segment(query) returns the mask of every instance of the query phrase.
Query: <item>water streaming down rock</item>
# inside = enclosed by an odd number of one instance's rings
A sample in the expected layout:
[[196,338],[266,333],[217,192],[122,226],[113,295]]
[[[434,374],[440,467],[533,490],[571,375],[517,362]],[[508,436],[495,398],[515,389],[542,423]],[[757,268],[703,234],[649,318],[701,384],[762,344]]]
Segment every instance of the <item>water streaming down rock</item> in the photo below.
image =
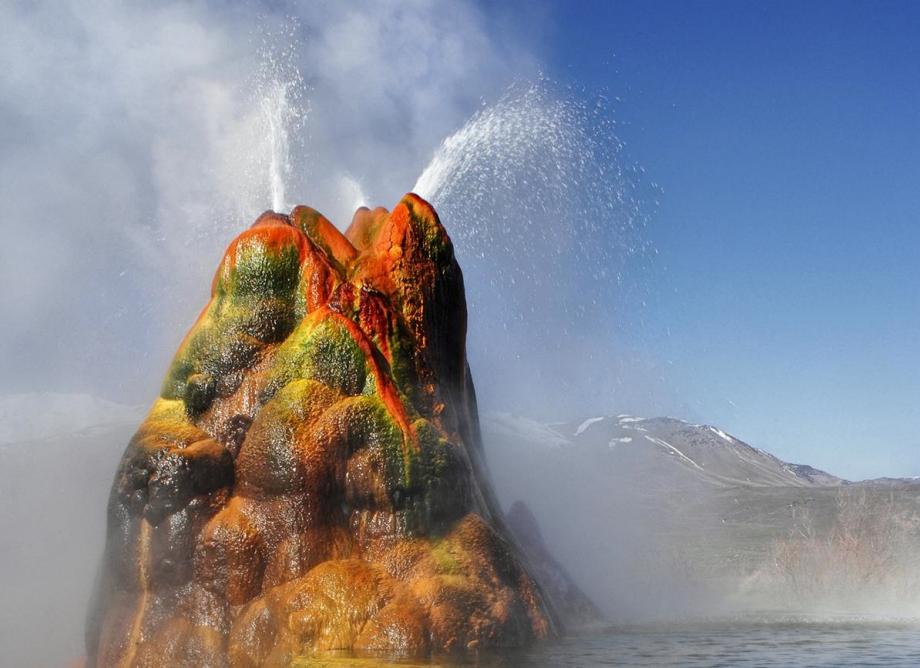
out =
[[108,535],[101,580],[87,636],[90,666],[231,666],[286,665],[300,652],[335,650],[419,654],[522,644],[554,634],[554,617],[513,544],[507,538],[484,470],[475,396],[465,353],[466,308],[462,276],[451,243],[432,208],[416,195],[407,195],[392,211],[360,209],[344,235],[314,209],[299,205],[288,216],[268,211],[230,245],[214,277],[211,299],[177,352],[157,400],[124,453],[111,493],[108,512]]
[[[491,370],[485,399],[490,403],[531,412],[545,410],[545,399],[551,399],[556,409],[586,411],[589,404],[580,388],[604,388],[608,400],[618,380],[633,375],[621,368],[626,356],[614,346],[628,319],[612,317],[629,311],[631,326],[640,320],[644,287],[641,280],[629,280],[629,272],[638,273],[653,253],[643,233],[657,187],[646,182],[639,168],[625,161],[610,103],[604,96],[588,101],[585,96],[542,79],[513,86],[495,103],[484,107],[440,145],[413,190],[433,202],[446,222],[466,271],[468,299],[476,316],[471,322],[471,339],[476,365]],[[551,397],[535,397],[552,380]],[[515,401],[524,397],[543,403],[539,406]],[[561,382],[571,405],[557,391]]]

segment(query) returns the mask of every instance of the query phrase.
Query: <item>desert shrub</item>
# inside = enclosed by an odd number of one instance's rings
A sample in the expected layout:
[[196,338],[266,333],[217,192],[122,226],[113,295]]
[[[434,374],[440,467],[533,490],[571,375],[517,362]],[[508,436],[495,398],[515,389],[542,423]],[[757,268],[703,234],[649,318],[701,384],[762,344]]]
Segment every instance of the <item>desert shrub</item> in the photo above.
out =
[[847,612],[895,615],[915,614],[913,610],[920,601],[920,519],[915,504],[906,504],[898,498],[899,491],[867,488],[842,488],[836,498],[834,517],[829,527],[821,528],[807,510],[800,510],[793,528],[788,536],[775,542],[766,560],[753,574],[746,584],[747,595],[760,595],[764,603],[802,610],[819,609]]

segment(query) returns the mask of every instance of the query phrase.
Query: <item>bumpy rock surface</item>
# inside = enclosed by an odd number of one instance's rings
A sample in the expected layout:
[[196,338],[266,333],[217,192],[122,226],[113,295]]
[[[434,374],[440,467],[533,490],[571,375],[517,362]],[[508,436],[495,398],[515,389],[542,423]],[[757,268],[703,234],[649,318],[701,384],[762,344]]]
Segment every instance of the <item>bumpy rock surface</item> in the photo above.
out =
[[360,209],[344,236],[317,211],[300,205],[288,216],[267,212],[230,244],[213,280],[211,299],[175,355],[159,396],[123,456],[109,500],[107,549],[87,632],[89,666],[284,666],[295,656],[331,650],[412,654],[523,644],[553,634],[555,625],[541,594],[503,530],[483,467],[475,397],[465,357],[466,307],[461,274],[450,241],[431,206],[410,193],[392,211]]

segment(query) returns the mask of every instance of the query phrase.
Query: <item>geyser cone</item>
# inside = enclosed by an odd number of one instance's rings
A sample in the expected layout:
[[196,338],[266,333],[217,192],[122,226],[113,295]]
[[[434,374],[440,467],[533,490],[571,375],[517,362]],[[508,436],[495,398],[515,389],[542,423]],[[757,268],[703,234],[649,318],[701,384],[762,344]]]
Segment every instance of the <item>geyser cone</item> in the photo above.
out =
[[501,528],[482,466],[476,405],[465,353],[466,309],[462,278],[451,243],[431,206],[410,193],[392,211],[360,209],[345,236],[315,210],[300,205],[288,216],[267,212],[229,246],[214,278],[211,299],[177,352],[156,402],[123,456],[110,496],[108,536],[100,586],[88,631],[89,665],[228,666],[285,665],[298,654],[327,650],[383,651],[414,654],[523,643],[552,634],[554,626],[541,595]]

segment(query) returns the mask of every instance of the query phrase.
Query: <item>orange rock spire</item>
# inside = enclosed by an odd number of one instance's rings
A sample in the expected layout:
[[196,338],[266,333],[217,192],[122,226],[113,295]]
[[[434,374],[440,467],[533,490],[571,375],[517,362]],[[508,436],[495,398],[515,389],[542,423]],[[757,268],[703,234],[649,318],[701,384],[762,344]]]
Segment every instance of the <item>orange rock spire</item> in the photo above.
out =
[[552,634],[554,625],[542,595],[504,534],[483,466],[475,398],[465,354],[466,310],[462,276],[447,235],[431,205],[410,193],[392,211],[359,209],[344,236],[318,211],[299,205],[287,216],[268,211],[231,243],[213,279],[211,299],[178,350],[156,401],[124,454],[110,495],[107,547],[87,635],[89,666],[286,666],[295,656],[328,650],[413,654],[521,644]]

